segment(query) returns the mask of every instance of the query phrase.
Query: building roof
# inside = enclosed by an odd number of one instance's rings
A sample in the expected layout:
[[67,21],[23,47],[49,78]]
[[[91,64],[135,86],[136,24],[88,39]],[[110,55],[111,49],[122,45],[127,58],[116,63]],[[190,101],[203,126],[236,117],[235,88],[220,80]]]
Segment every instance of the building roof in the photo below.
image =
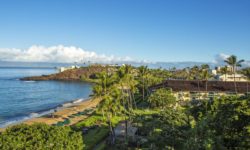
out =
[[[206,91],[206,81],[202,81],[180,80],[166,80],[164,82],[151,87],[150,86],[150,90],[153,90],[161,88],[170,88],[174,91],[176,92],[181,91],[188,91],[192,92],[197,91]],[[213,81],[212,81],[207,81],[207,91],[222,92],[235,92],[235,87],[234,82]],[[240,93],[245,93],[250,91],[250,82],[236,82],[237,92]],[[199,88],[198,86],[199,84]]]

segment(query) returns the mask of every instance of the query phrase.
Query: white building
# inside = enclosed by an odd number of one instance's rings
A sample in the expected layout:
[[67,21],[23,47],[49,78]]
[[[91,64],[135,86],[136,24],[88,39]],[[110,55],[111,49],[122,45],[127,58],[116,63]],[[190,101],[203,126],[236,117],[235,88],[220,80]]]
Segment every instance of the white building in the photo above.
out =
[[210,73],[215,76],[216,74],[217,76],[217,70],[213,69],[215,70],[210,70]]
[[73,66],[67,67],[61,67],[57,70],[59,70],[59,72],[63,72],[67,70],[80,68],[80,66],[74,65]]
[[240,81],[245,82],[243,81],[248,81],[247,77],[241,74],[234,74],[236,75],[232,74],[225,74],[221,75],[218,75],[217,78],[218,80],[223,81],[234,81],[234,77],[235,79],[235,81]]
[[[228,72],[233,72],[233,67],[231,66],[226,65],[225,68],[226,67]],[[216,69],[215,70],[218,72],[220,72],[223,67],[224,69],[224,67],[218,66],[214,68]]]

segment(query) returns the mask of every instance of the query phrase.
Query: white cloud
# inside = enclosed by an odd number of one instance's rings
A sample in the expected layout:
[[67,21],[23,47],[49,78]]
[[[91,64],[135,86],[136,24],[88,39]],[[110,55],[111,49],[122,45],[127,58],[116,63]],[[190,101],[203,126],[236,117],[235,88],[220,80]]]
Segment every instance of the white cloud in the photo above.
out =
[[213,63],[218,64],[224,64],[224,60],[226,60],[230,55],[222,53],[216,55],[214,60]]
[[[222,53],[221,53],[217,55],[216,55],[214,60],[213,63],[215,63],[217,65],[224,65],[225,64],[224,60],[226,60],[229,56],[230,58],[230,55]],[[244,67],[250,67],[250,61],[246,60],[242,63],[243,68]]]
[[108,56],[103,54],[98,54],[94,52],[90,51],[87,51],[77,47],[71,46],[69,47],[61,45],[48,47],[34,45],[27,49],[5,48],[0,48],[0,60],[5,61],[10,61],[31,62],[61,62],[65,63],[78,62],[88,62],[86,61],[97,62],[106,63],[119,62],[134,61],[129,57],[117,57],[112,55]]

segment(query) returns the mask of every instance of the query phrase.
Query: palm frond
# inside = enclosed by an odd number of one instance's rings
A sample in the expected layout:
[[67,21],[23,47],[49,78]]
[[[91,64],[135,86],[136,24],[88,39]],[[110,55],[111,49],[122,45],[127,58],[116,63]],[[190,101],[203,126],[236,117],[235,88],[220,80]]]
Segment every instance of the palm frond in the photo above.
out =
[[237,67],[241,67],[242,66],[241,63],[245,61],[242,59],[243,60],[239,60],[236,64]]

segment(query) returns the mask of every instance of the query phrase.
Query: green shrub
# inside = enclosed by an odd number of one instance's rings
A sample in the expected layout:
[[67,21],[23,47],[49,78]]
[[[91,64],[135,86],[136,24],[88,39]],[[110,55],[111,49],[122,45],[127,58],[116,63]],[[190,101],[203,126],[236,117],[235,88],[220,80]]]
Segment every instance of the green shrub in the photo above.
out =
[[172,91],[164,88],[160,88],[162,89],[158,89],[153,93],[149,96],[148,101],[151,107],[154,108],[169,108],[174,106],[176,102],[176,99],[173,94]]
[[93,128],[95,129],[90,129],[89,132],[85,135],[83,136],[85,137],[84,144],[86,145],[86,149],[88,150],[89,149],[93,149],[94,147],[95,146],[107,137],[109,132],[109,128],[106,126],[101,126],[103,127]]
[[79,122],[80,123],[75,124],[75,127],[78,129],[82,127],[89,127],[94,125],[98,123],[98,122],[102,122],[103,120],[102,116],[96,115],[92,115],[94,116],[91,116],[87,118],[83,121]]
[[70,127],[63,127],[51,126],[44,124],[36,124],[32,125],[20,124],[6,129],[4,132],[0,133],[0,149],[5,150],[21,149],[30,150],[46,149],[47,150],[57,150],[62,149],[66,150],[83,149],[84,146],[82,137],[80,132],[78,132],[72,131]]

